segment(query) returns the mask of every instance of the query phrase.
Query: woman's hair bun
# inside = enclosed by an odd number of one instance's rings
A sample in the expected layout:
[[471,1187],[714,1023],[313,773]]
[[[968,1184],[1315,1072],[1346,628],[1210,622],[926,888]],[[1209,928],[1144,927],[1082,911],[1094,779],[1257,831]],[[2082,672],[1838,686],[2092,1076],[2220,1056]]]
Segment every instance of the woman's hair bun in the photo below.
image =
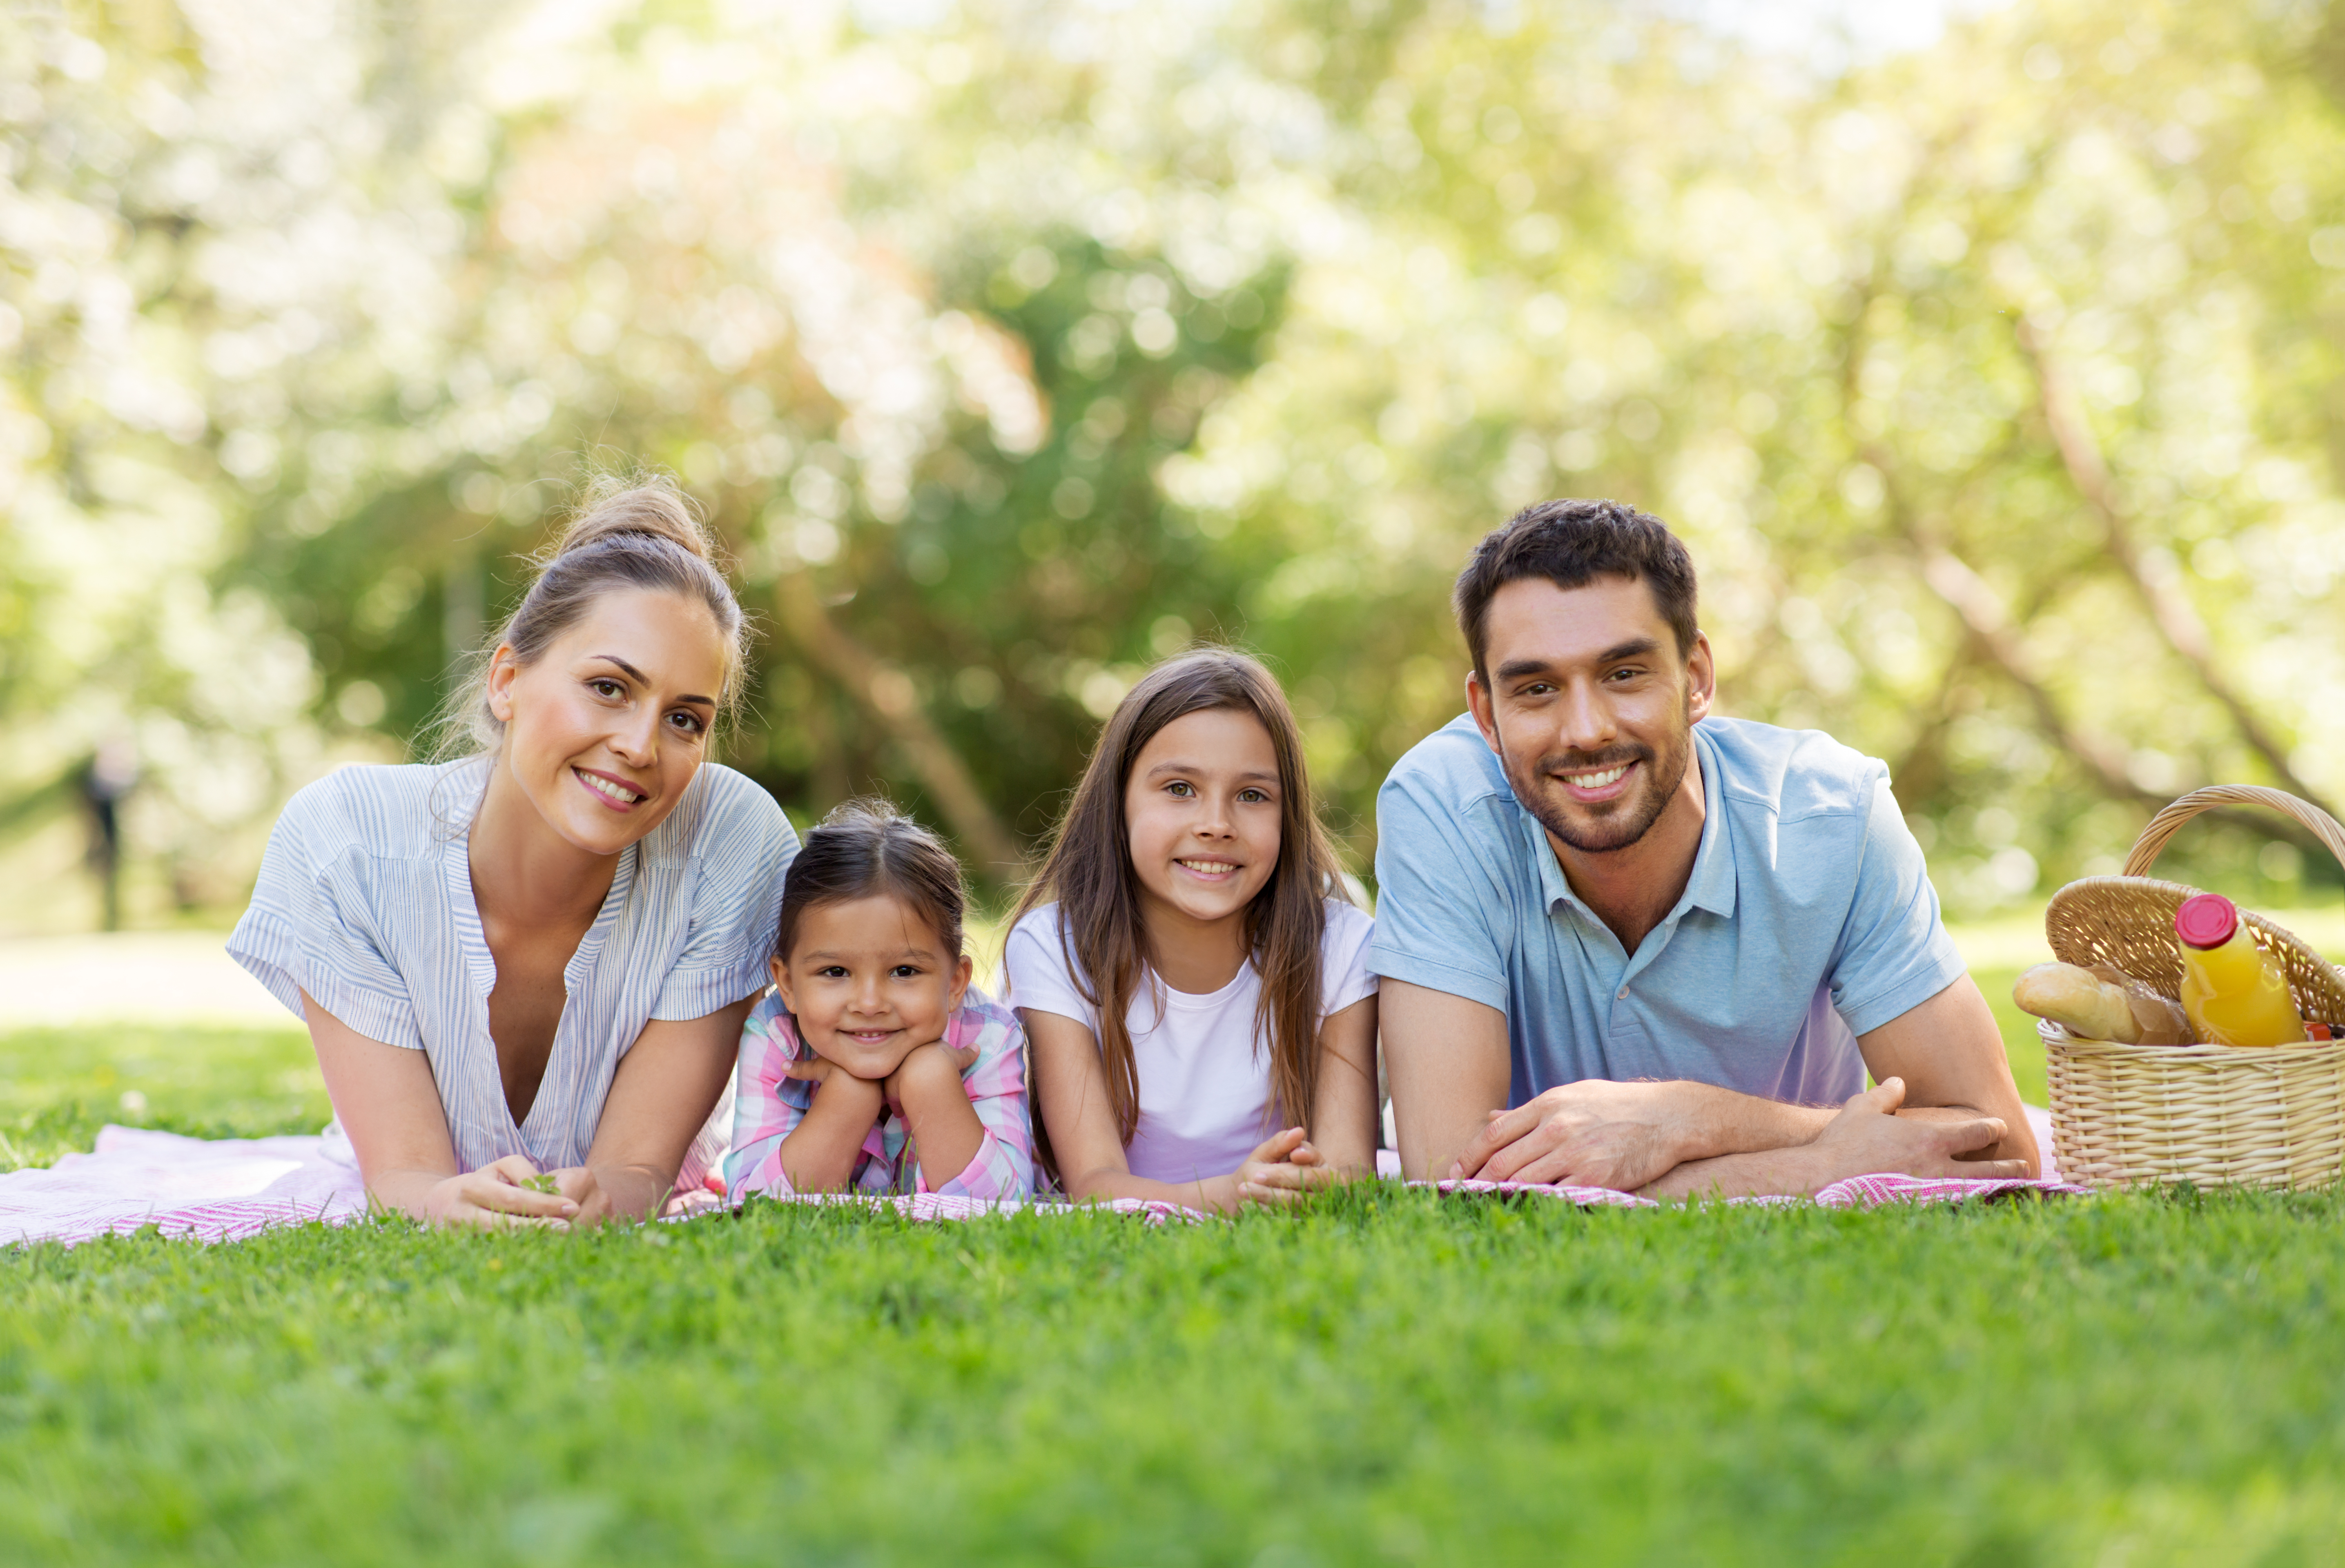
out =
[[604,476],[589,484],[575,512],[555,539],[532,559],[535,575],[516,608],[480,647],[464,679],[443,708],[436,754],[443,758],[493,752],[503,743],[504,724],[488,703],[489,680],[501,650],[509,650],[515,664],[530,665],[609,592],[648,591],[681,596],[706,607],[725,644],[721,717],[729,715],[747,657],[748,626],[736,597],[723,575],[716,540],[693,501],[670,479],[655,474],[641,477]]
[[549,559],[555,559],[615,536],[639,534],[669,541],[701,561],[715,565],[716,541],[693,501],[668,479],[657,475],[642,478],[602,477],[590,484],[576,512],[559,537]]

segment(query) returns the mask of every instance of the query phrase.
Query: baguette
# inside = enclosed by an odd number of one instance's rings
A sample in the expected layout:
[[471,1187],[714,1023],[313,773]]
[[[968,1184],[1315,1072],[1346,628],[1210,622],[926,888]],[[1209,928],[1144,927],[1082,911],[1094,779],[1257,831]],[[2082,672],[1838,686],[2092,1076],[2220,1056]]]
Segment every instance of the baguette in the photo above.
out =
[[2014,987],[2014,1001],[2026,1012],[2058,1023],[2078,1037],[2127,1044],[2188,1045],[2197,1042],[2182,1007],[2138,980],[2109,966],[2083,966],[2049,962],[2023,972]]

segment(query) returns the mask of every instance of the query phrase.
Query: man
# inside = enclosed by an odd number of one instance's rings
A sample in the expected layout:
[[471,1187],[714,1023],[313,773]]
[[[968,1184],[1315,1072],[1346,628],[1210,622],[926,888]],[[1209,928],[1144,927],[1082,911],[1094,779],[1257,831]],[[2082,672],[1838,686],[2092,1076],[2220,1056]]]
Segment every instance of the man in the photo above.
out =
[[1817,733],[1713,716],[1714,656],[1695,619],[1696,581],[1688,551],[1660,521],[1611,501],[1556,501],[1531,507],[1482,541],[1456,584],[1456,609],[1472,659],[1465,715],[1403,757],[1379,793],[1378,920],[1368,966],[1381,976],[1379,1012],[1406,1174],[1604,1186],[1656,1195],[1803,1193],[1855,1173],[2033,1177],[2038,1158],[1993,1017],[1941,925],[1936,897],[1881,764]]

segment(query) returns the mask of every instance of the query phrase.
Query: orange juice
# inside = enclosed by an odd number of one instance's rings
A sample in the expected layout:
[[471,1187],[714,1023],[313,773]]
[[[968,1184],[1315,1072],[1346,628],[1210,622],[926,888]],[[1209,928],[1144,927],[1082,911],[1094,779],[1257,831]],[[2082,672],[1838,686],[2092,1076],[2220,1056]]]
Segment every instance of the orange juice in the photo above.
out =
[[2231,901],[2218,895],[2202,893],[2183,902],[2175,917],[2184,970],[2180,1001],[2201,1043],[2243,1047],[2264,1047],[2306,1041],[2307,1032],[2289,992],[2284,971],[2279,961],[2258,947]]

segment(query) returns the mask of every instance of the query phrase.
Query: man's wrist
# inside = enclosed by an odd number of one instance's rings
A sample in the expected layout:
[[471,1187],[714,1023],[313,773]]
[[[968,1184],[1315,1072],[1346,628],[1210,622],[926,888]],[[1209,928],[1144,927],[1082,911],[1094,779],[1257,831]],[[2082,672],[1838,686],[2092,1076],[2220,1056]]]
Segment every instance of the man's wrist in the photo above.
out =
[[1665,1114],[1659,1129],[1668,1147],[1672,1166],[1742,1152],[1736,1140],[1726,1137],[1715,1087],[1694,1080],[1674,1080],[1660,1085]]

